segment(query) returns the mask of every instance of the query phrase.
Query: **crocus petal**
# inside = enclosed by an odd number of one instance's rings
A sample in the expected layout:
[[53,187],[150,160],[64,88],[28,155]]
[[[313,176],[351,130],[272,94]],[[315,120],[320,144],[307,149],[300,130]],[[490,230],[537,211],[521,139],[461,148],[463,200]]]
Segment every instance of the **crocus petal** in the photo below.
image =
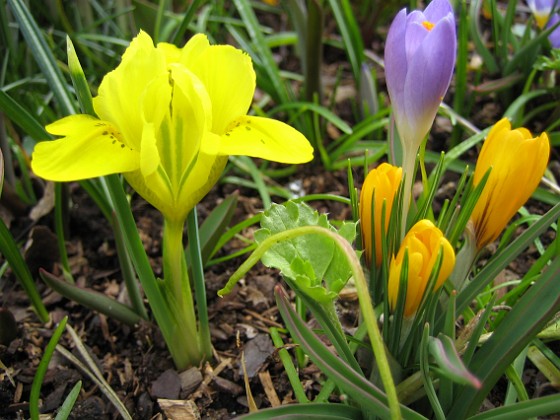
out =
[[485,186],[471,216],[476,234],[477,248],[480,249],[497,239],[503,229],[523,204],[527,201],[538,185],[547,165],[550,151],[548,137],[545,132],[536,138],[532,138],[531,132],[523,128],[512,130],[510,123],[505,117],[493,127],[483,145],[477,162],[473,181],[476,186],[488,170],[492,168]]
[[[402,135],[406,140],[414,142],[416,147],[428,132],[432,124],[440,104],[449,86],[455,64],[456,42],[454,20],[450,17],[439,21],[426,37],[409,64],[404,90],[407,94],[405,102],[405,114],[411,131]],[[442,39],[448,40],[442,43]]]
[[237,119],[229,126],[226,132],[222,137],[220,148],[220,155],[244,155],[289,164],[309,162],[313,157],[313,149],[307,139],[299,132],[290,126],[282,122],[267,118],[250,116],[246,116]]
[[108,121],[118,126],[126,142],[130,142],[129,146],[137,149],[141,138],[142,120],[141,105],[145,87],[155,78],[162,73],[166,73],[166,63],[162,52],[155,48],[149,35],[142,31],[131,41],[130,45],[123,54],[121,62],[117,68],[106,75],[101,82],[98,92],[98,96],[93,99],[94,108],[99,118]]
[[[558,26],[549,34],[548,38],[553,48],[560,48],[560,26]],[[550,16],[550,18],[546,26],[548,28],[550,28],[556,25],[557,25],[560,20],[560,16],[556,13],[555,13]]]
[[453,14],[453,9],[451,5],[448,0],[432,0],[428,5],[424,11],[424,14],[428,20],[432,22],[436,22],[448,16],[450,13]]
[[249,55],[229,45],[215,45],[207,48],[198,54],[196,60],[189,59],[188,67],[203,83],[209,95],[212,104],[213,122],[212,131],[219,135],[224,133],[229,123],[235,119],[246,114],[252,102],[256,84],[256,76]]
[[406,25],[407,18],[406,9],[402,9],[397,15],[390,26],[385,45],[384,56],[386,82],[390,97],[393,104],[393,109],[396,115],[401,109],[404,110],[404,88],[408,67],[407,62],[406,49],[405,49]]
[[40,142],[35,146],[31,163],[34,173],[43,178],[54,181],[68,181],[79,180],[135,170],[139,167],[139,153],[122,143],[122,137],[118,130],[108,122],[84,115],[74,115],[62,119],[46,127],[48,132],[66,137],[57,140]]
[[408,232],[402,242],[396,257],[392,259],[389,270],[388,289],[390,306],[393,311],[398,301],[397,300],[400,284],[401,271],[405,253],[409,254],[408,267],[407,288],[404,317],[410,317],[416,313],[426,292],[426,288],[435,268],[435,264],[442,251],[442,261],[433,291],[438,290],[449,276],[453,270],[455,263],[455,254],[451,245],[440,230],[430,220],[420,220]]

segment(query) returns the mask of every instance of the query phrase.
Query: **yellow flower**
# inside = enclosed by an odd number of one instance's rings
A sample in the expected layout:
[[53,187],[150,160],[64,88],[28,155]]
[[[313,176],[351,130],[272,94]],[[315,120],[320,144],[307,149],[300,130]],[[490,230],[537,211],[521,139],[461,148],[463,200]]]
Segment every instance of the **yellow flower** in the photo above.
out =
[[439,254],[442,251],[442,262],[434,288],[434,292],[440,288],[453,270],[455,263],[455,254],[451,245],[440,230],[430,220],[420,220],[410,230],[405,237],[396,256],[392,258],[389,271],[388,290],[389,303],[392,310],[396,308],[399,291],[401,272],[406,250],[408,254],[408,273],[406,299],[404,314],[407,318],[415,314],[421,302]]
[[[372,239],[375,238],[375,263],[378,268],[381,264],[382,254],[382,236],[387,230],[395,196],[402,179],[402,168],[393,166],[387,163],[383,163],[368,173],[361,190],[359,207],[361,228],[367,266],[370,266],[372,261]],[[385,203],[385,221],[382,232],[381,228],[383,203]],[[372,205],[373,209],[374,221],[372,231]]]
[[471,215],[476,237],[477,249],[481,249],[498,238],[500,234],[510,220],[536,189],[546,169],[550,152],[550,147],[547,133],[542,133],[539,137],[533,138],[530,132],[525,128],[511,129],[511,123],[504,117],[490,131],[479,154],[474,173],[474,186],[479,183],[489,168],[492,168],[484,189]]
[[46,127],[48,132],[64,138],[37,143],[32,158],[32,168],[37,175],[53,181],[73,181],[122,172],[131,186],[170,220],[183,221],[188,213],[216,183],[230,155],[245,155],[286,163],[302,163],[312,160],[313,149],[305,137],[296,130],[279,121],[247,115],[255,90],[256,78],[250,57],[239,49],[225,45],[210,46],[206,35],[196,34],[182,49],[163,42],[155,46],[148,33],[140,32],[124,53],[120,65],[104,77],[93,103],[98,118],[85,115],[68,116]]

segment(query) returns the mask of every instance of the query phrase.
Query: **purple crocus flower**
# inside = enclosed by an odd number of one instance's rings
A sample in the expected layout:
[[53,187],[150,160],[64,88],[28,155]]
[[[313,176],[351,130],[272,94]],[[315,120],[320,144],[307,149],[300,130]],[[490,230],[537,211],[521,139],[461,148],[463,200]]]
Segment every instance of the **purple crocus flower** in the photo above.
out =
[[546,26],[550,16],[553,10],[558,4],[558,0],[527,0],[527,3],[537,23],[540,28],[544,28]]
[[560,26],[557,26],[558,22],[560,22],[560,15],[557,13],[553,13],[548,20],[547,26],[546,24],[547,29],[554,26],[557,27],[547,36],[553,48],[560,48]]
[[392,103],[395,122],[404,147],[405,159],[411,160],[411,156],[416,156],[418,148],[431,127],[439,106],[449,86],[453,73],[456,56],[456,31],[453,10],[448,0],[433,0],[423,12],[416,10],[409,13],[404,9],[397,14],[389,30],[385,47],[385,63],[386,81],[390,98]]

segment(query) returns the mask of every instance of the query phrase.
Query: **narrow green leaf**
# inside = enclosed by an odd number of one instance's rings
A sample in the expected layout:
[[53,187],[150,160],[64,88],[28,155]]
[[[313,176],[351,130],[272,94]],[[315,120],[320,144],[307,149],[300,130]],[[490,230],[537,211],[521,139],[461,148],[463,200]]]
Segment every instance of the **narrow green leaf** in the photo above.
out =
[[[227,197],[219,204],[212,211],[206,218],[199,229],[201,254],[203,265],[206,265],[217,249],[215,249],[216,245],[228,227],[237,206],[239,194],[236,192]],[[186,254],[187,256],[187,265],[190,266],[189,246],[187,246]]]
[[44,270],[40,270],[41,277],[48,286],[62,295],[91,309],[95,310],[129,325],[134,325],[139,323],[143,318],[127,306],[96,291],[91,289],[81,288],[74,285],[66,281],[60,279]]
[[483,384],[482,389],[465,388],[457,395],[456,402],[448,418],[463,418],[467,415],[474,414],[482,402],[508,366],[512,363],[519,353],[534,337],[560,308],[560,283],[558,279],[560,275],[560,258],[556,258],[542,275],[516,304],[496,329],[489,340],[475,353],[469,367],[470,371],[480,379]]
[[10,232],[2,220],[0,218],[0,251],[12,269],[14,273],[30,299],[39,318],[43,322],[48,322],[49,316],[40,296],[28,267],[23,258]]
[[[357,404],[366,412],[375,413],[378,417],[388,419],[390,414],[386,395],[378,388],[359,374],[329,350],[319,338],[305,323],[294,310],[287,298],[286,292],[280,286],[276,286],[275,291],[278,308],[292,336],[303,348],[313,362],[318,366],[321,371],[334,380],[343,391],[354,399]],[[403,416],[408,419],[423,419],[426,418],[408,408],[401,405]]]
[[45,130],[42,124],[24,108],[5,92],[0,89],[0,109],[11,121],[17,125],[28,135],[36,141],[44,140],[50,138],[50,136]]
[[446,335],[440,334],[437,338],[433,337],[429,337],[428,345],[429,353],[435,360],[440,368],[439,373],[459,384],[468,385],[478,389],[482,386],[481,382],[466,368],[456,350],[453,340]]
[[47,371],[49,363],[58,342],[66,326],[68,318],[66,315],[61,321],[55,330],[45,349],[42,357],[34,377],[29,399],[29,404],[30,416],[32,420],[39,420],[39,402],[40,392],[44,377]]
[[458,295],[456,313],[460,314],[493,279],[517,256],[525,249],[532,244],[535,238],[545,231],[553,223],[560,217],[560,203],[558,203],[538,220],[520,235],[505,249],[498,255],[491,259],[477,275]]
[[63,114],[69,115],[74,113],[76,109],[62,74],[57,64],[57,62],[45,40],[41,31],[28,9],[23,0],[8,0],[8,3],[13,13],[19,24],[19,27],[26,41],[26,45],[30,50],[40,68],[57,100]]
[[95,111],[93,107],[91,91],[90,90],[83,70],[70,37],[67,36],[67,46],[68,64],[70,72],[70,76],[82,111],[83,113],[95,116]]
[[287,405],[266,409],[239,417],[239,420],[267,420],[275,418],[283,418],[293,420],[320,419],[361,420],[364,418],[361,412],[358,408],[347,405],[330,403],[309,403],[307,404],[297,404]]
[[1,195],[3,190],[4,176],[4,160],[2,151],[0,148],[0,197]]
[[470,417],[469,420],[524,420],[532,418],[544,418],[548,416],[556,414],[560,412],[560,399],[557,394],[546,396],[547,397],[537,398],[511,405],[489,410],[480,414]]
[[66,420],[69,416],[78,397],[81,390],[82,381],[78,381],[67,396],[60,408],[58,410],[55,420]]

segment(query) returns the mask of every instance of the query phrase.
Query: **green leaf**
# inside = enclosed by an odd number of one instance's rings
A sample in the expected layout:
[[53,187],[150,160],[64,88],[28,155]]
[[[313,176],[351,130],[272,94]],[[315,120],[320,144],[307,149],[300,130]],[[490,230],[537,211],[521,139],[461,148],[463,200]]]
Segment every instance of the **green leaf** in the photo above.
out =
[[[321,371],[334,380],[337,385],[361,407],[364,412],[374,413],[378,417],[386,419],[390,418],[390,414],[386,394],[357,372],[341,359],[331,352],[319,338],[305,323],[292,307],[282,286],[276,286],[275,293],[278,307],[284,321],[292,336],[302,347],[314,363],[318,366]],[[425,417],[402,405],[401,406],[403,417],[407,419],[424,419]]]
[[[277,244],[264,254],[262,261],[267,267],[273,267],[279,269],[283,275],[295,281],[301,289],[311,297],[321,301],[327,301],[333,299],[347,282],[351,275],[351,269],[344,253],[330,239],[317,235],[304,235],[287,240]],[[320,226],[337,233],[337,230],[329,222],[326,215],[320,215],[306,204],[289,201],[283,205],[274,204],[263,215],[261,222],[262,229],[255,233],[255,241],[260,243],[276,233],[303,226]],[[338,231],[350,243],[355,239],[356,227],[354,223],[344,222]]]
[[29,398],[29,402],[30,416],[32,420],[39,420],[39,401],[40,391],[43,380],[48,368],[49,363],[60,338],[65,329],[68,317],[64,317],[55,330],[45,350],[34,377]]
[[2,220],[0,218],[0,251],[12,269],[16,277],[20,282],[26,293],[31,300],[37,314],[42,322],[46,322],[50,319],[48,313],[42,301],[30,271],[20,252],[18,247],[13,238],[10,232]]
[[82,381],[78,381],[74,386],[64,401],[62,405],[58,410],[55,420],[66,420],[69,416],[76,401],[79,395],[82,385]]
[[480,379],[483,385],[478,391],[472,388],[462,388],[456,399],[456,403],[447,418],[463,418],[469,414],[474,414],[486,396],[507,368],[517,356],[560,308],[560,283],[557,279],[560,275],[560,258],[556,258],[548,268],[515,305],[492,334],[490,338],[474,355],[469,367],[472,373]]
[[60,294],[89,308],[95,310],[129,325],[135,325],[141,321],[142,317],[136,313],[129,307],[94,290],[82,288],[76,286],[66,281],[61,280],[44,270],[40,270],[41,277],[47,285]]
[[437,338],[433,337],[429,337],[428,348],[430,354],[435,360],[440,369],[439,373],[443,376],[452,380],[457,383],[465,385],[470,385],[476,388],[480,388],[482,384],[465,366],[457,352],[453,340],[446,335],[440,334]]
[[311,403],[307,404],[294,404],[265,409],[254,413],[239,417],[239,420],[268,420],[274,418],[288,418],[292,420],[301,419],[301,420],[317,418],[329,420],[329,419],[352,420],[359,420],[363,419],[362,413],[358,408],[347,405],[327,403]]

